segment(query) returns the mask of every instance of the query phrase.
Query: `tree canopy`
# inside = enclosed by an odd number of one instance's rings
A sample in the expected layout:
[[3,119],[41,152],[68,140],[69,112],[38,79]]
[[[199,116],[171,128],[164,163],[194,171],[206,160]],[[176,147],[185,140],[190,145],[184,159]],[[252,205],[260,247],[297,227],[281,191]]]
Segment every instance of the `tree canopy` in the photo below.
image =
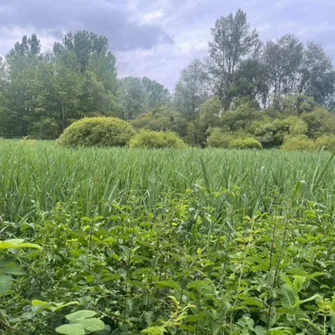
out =
[[235,13],[220,17],[213,26],[208,47],[208,55],[203,59],[195,59],[182,72],[173,94],[161,84],[147,77],[135,77],[117,78],[116,58],[110,49],[107,38],[88,31],[68,32],[61,41],[55,43],[51,52],[42,52],[42,47],[37,35],[23,36],[0,62],[0,136],[8,138],[29,137],[44,139],[55,139],[73,122],[84,117],[110,116],[128,120],[138,129],[174,131],[191,145],[204,146],[214,128],[216,136],[221,133],[242,133],[260,140],[264,147],[279,145],[290,132],[293,123],[299,124],[300,129],[306,129],[303,134],[312,138],[335,132],[334,100],[335,94],[335,71],[331,60],[321,45],[312,41],[305,43],[291,33],[270,41],[261,41],[258,31],[249,24],[247,14],[240,9]]

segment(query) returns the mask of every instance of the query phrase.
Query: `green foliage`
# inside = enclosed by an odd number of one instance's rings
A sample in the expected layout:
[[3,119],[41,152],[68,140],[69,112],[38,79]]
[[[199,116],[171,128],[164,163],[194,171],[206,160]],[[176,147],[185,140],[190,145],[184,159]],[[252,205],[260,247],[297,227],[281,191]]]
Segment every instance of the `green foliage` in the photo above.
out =
[[246,130],[250,127],[251,123],[262,119],[262,114],[258,111],[253,106],[248,103],[244,104],[240,104],[235,110],[228,111],[223,114],[221,118],[220,123],[225,129],[232,131]]
[[315,140],[315,144],[316,148],[320,150],[322,149],[335,152],[335,136],[333,135],[325,135],[320,137]]
[[59,144],[66,147],[101,147],[124,146],[128,145],[129,141],[135,133],[133,128],[128,122],[116,118],[97,117],[93,118],[85,118],[75,122],[67,128],[61,136],[58,141]]
[[304,135],[307,131],[307,126],[304,121],[297,117],[292,116],[285,119],[277,119],[264,123],[260,122],[255,124],[251,127],[253,133],[258,139],[264,147],[277,147],[283,144],[285,137],[289,135],[295,136],[300,135]]
[[316,146],[313,140],[308,139],[308,137],[303,135],[300,136],[290,137],[289,137],[285,140],[283,145],[282,145],[281,149],[285,151],[314,151],[316,150]]
[[105,329],[104,323],[100,320],[94,317],[96,314],[96,312],[88,310],[82,310],[66,315],[66,319],[70,322],[68,324],[62,325],[56,328],[56,332],[60,334],[71,335],[84,335],[88,333],[97,332],[101,331]]
[[155,131],[171,131],[175,132],[182,137],[186,136],[187,132],[187,124],[186,120],[182,116],[182,115],[175,111],[169,108],[164,107],[156,109],[150,112],[143,114],[139,117],[130,123],[137,129],[147,129]]
[[200,106],[200,121],[208,127],[216,127],[220,125],[221,121],[221,115],[223,111],[221,103],[219,97],[214,97],[209,99]]
[[302,115],[302,120],[307,124],[308,128],[307,135],[311,138],[316,138],[326,134],[335,134],[335,116],[327,111],[327,110],[323,108],[319,108],[310,113],[306,113]]
[[34,138],[46,140],[56,139],[59,135],[59,126],[56,121],[55,119],[49,118],[48,118],[40,120],[33,125],[33,129],[30,132],[30,136]]
[[234,139],[232,140],[230,144],[230,148],[237,149],[262,149],[262,144],[257,140],[253,138],[250,138],[246,137],[248,138]]
[[159,149],[164,148],[179,149],[185,149],[186,145],[175,133],[169,132],[159,132],[144,130],[135,135],[130,142],[130,148],[136,148]]
[[216,148],[229,148],[231,144],[231,142],[233,138],[232,136],[223,132],[218,128],[214,128],[216,129],[213,129],[210,135],[207,139],[207,144],[209,147]]
[[[1,222],[2,237],[10,239],[13,235],[29,237],[29,241],[43,247],[43,251],[9,250],[5,257],[15,255],[17,263],[25,269],[25,275],[13,275],[15,280],[1,306],[7,321],[0,326],[4,334],[19,333],[51,335],[56,331],[61,334],[110,333],[123,334],[196,334],[201,335],[224,334],[287,334],[312,333],[315,328],[326,334],[333,332],[334,295],[331,287],[335,273],[332,259],[334,234],[332,227],[335,214],[332,208],[333,196],[324,190],[334,186],[334,170],[330,166],[332,157],[328,154],[287,153],[276,151],[197,150],[183,151],[132,151],[121,149],[96,149],[65,151],[50,144],[35,143],[36,147],[20,147],[20,143],[11,143],[10,157],[29,165],[21,174],[23,191],[30,196],[27,202],[17,199],[18,205],[24,209],[21,219]],[[48,189],[52,198],[48,199],[42,189]],[[8,183],[12,183],[9,169],[6,173]],[[0,209],[9,217],[9,207]],[[6,151],[0,146],[2,157],[6,158]],[[39,199],[31,208],[31,199]]]

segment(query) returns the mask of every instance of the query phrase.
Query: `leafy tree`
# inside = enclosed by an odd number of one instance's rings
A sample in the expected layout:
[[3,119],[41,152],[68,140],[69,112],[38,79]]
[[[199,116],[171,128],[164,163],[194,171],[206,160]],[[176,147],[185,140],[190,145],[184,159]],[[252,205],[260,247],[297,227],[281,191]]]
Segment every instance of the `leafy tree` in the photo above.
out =
[[132,120],[145,113],[148,108],[146,103],[144,87],[140,78],[134,77],[127,77],[119,80],[119,87],[118,94],[121,105],[123,109],[123,118],[128,120]]
[[253,122],[258,121],[262,119],[262,114],[250,104],[246,103],[239,106],[235,110],[231,110],[226,112],[222,115],[221,121],[221,125],[223,129],[230,131],[247,131],[250,126]]
[[304,113],[301,117],[303,121],[307,124],[308,128],[307,135],[311,138],[316,138],[326,134],[335,134],[335,118],[334,114],[329,113],[326,109],[322,108],[316,108],[313,112],[309,113]]
[[264,106],[266,105],[269,89],[267,81],[267,72],[264,64],[258,59],[248,59],[241,62],[239,67],[236,71],[235,76],[235,83],[231,91],[233,96],[235,97],[234,104],[239,103],[239,101],[248,102],[254,101],[259,106],[259,102]]
[[303,61],[298,89],[298,93],[313,97],[316,102],[320,104],[325,104],[329,98],[333,96],[335,92],[335,74],[331,60],[326,54],[323,48],[316,43],[310,42],[305,48]]
[[209,44],[208,68],[214,86],[215,94],[219,96],[224,108],[228,109],[233,99],[233,92],[236,81],[235,75],[242,62],[248,59],[255,59],[260,52],[261,44],[257,30],[251,30],[248,22],[246,13],[239,9],[235,14],[231,14],[226,17],[222,17],[217,20],[215,26],[211,31],[213,39]]
[[207,82],[208,77],[204,67],[204,65],[201,61],[197,59],[192,62],[187,68],[182,71],[181,77],[179,81],[176,86],[174,104],[176,109],[188,120],[194,120],[200,111],[200,105],[208,98],[209,94],[209,88]]
[[217,127],[221,124],[222,106],[219,97],[216,97],[216,96],[209,99],[200,106],[200,121],[209,128],[210,127]]
[[21,42],[16,43],[14,47],[6,57],[6,78],[7,84],[5,84],[3,107],[2,106],[3,119],[2,121],[3,135],[7,137],[13,137],[26,136],[29,134],[29,130],[36,105],[35,93],[36,75],[38,67],[41,61],[40,50],[40,43],[35,34],[30,37],[24,36]]
[[303,44],[296,36],[287,34],[276,41],[269,41],[266,43],[263,55],[263,59],[268,77],[269,92],[271,101],[272,101],[277,97],[283,94],[288,94],[296,92],[298,83],[301,66],[303,59]]
[[171,96],[169,92],[169,90],[159,83],[146,77],[142,78],[142,83],[144,87],[144,93],[147,101],[146,103],[149,109],[152,109],[161,107],[165,105],[168,105],[171,101]]

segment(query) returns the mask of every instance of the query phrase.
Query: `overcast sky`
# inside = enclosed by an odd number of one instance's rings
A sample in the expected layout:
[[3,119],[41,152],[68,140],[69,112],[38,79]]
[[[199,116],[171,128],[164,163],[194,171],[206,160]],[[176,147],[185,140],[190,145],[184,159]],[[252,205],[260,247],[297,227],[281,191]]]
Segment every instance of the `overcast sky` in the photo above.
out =
[[65,32],[83,29],[105,35],[109,40],[111,49],[118,57],[118,71],[120,76],[146,76],[156,80],[173,89],[182,70],[195,58],[205,56],[210,38],[210,30],[217,18],[235,11],[240,8],[247,12],[251,25],[259,30],[263,40],[278,37],[286,33],[295,33],[304,40],[315,40],[323,45],[331,57],[335,61],[335,0],[0,0],[0,54],[4,55],[24,34],[36,33],[41,40],[44,50],[50,49],[55,41],[61,39]]

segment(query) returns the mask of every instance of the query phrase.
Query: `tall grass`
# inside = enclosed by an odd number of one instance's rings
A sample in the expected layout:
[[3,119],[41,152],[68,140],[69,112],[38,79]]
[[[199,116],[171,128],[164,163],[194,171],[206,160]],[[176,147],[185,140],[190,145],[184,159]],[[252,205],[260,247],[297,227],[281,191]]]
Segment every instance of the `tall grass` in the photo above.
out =
[[17,221],[34,215],[36,210],[50,211],[60,202],[73,205],[84,215],[105,214],[107,204],[112,201],[120,202],[135,194],[141,196],[148,210],[167,194],[180,193],[197,185],[209,188],[214,191],[239,187],[241,194],[239,202],[231,205],[237,210],[242,207],[248,212],[264,209],[268,210],[274,201],[296,197],[297,185],[305,185],[300,191],[306,190],[309,199],[331,207],[334,199],[335,183],[335,167],[329,153],[299,153],[271,151],[206,150],[192,149],[185,151],[162,150],[92,149],[71,150],[60,148],[52,142],[14,141],[0,141],[0,212],[6,220]]

